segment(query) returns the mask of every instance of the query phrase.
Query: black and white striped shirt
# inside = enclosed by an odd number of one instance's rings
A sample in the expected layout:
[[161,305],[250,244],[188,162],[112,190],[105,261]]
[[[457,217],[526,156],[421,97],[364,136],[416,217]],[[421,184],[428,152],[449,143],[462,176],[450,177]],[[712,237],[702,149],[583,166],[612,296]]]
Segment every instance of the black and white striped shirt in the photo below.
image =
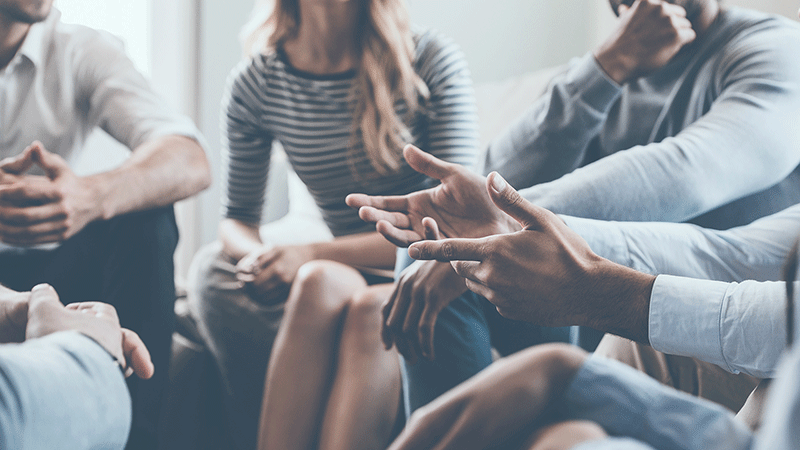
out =
[[[351,151],[354,102],[352,92],[356,71],[321,76],[302,72],[292,67],[283,53],[279,51],[243,62],[232,71],[223,103],[223,160],[226,166],[226,191],[223,195],[223,213],[225,217],[255,224],[260,223],[273,139],[281,143],[294,170],[308,188],[333,235],[338,236],[374,230],[374,226],[361,221],[356,211],[344,203],[346,195],[355,192],[377,195],[405,194],[430,186],[430,180],[414,171],[403,160],[401,170],[383,177],[374,170],[361,146]],[[436,32],[429,31],[415,36],[416,49],[414,67],[431,92],[430,98],[409,126],[414,144],[443,160],[472,166],[477,150],[477,115],[470,75],[462,53],[455,43]],[[397,110],[401,118],[406,117],[406,106],[398,103]]]

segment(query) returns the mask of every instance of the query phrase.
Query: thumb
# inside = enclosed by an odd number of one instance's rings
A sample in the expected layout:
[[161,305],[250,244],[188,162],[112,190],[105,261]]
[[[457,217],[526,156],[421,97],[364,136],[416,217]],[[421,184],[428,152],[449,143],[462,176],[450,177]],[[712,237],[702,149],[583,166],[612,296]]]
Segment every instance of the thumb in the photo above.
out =
[[46,308],[63,308],[58,296],[54,288],[48,284],[43,283],[35,286],[31,291],[28,309],[28,315],[29,319],[33,316],[39,313]]
[[487,191],[494,204],[501,210],[512,217],[524,228],[541,228],[544,223],[546,223],[545,210],[534,205],[525,199],[496,172],[492,172],[487,178]]
[[418,172],[441,181],[454,172],[454,168],[459,166],[441,160],[411,144],[409,144],[404,147],[403,153],[404,157],[411,168]]
[[71,170],[68,164],[61,156],[46,150],[42,144],[38,142],[34,142],[32,150],[32,155],[33,159],[46,173],[49,178],[54,179],[62,174]]
[[28,170],[34,164],[33,155],[33,144],[24,149],[19,155],[3,159],[0,163],[0,170],[1,170],[7,173],[18,175]]

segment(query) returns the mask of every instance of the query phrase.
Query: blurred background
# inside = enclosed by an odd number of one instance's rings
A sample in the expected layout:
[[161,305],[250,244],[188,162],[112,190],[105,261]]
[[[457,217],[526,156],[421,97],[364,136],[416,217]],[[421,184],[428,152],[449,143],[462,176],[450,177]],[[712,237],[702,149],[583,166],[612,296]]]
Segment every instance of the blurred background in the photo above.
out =
[[[176,256],[176,274],[180,277],[185,274],[192,256],[201,245],[214,240],[219,217],[220,191],[220,149],[219,108],[227,73],[243,57],[237,36],[253,6],[252,0],[55,0],[65,22],[83,24],[110,32],[121,39],[138,68],[151,79],[156,89],[178,109],[193,118],[205,136],[214,177],[213,186],[196,198],[179,203],[176,210],[181,231],[181,241]],[[614,26],[615,18],[606,0],[408,0],[412,22],[422,27],[438,29],[460,44],[465,54],[477,86],[488,86],[567,62],[570,58],[581,55],[598,45]],[[117,165],[127,155],[114,140],[98,131],[88,144],[93,147],[78,169],[85,174]],[[797,20],[798,0],[724,0],[723,5],[747,7],[782,15]],[[265,215],[267,220],[276,219],[286,212],[286,204],[268,204]]]

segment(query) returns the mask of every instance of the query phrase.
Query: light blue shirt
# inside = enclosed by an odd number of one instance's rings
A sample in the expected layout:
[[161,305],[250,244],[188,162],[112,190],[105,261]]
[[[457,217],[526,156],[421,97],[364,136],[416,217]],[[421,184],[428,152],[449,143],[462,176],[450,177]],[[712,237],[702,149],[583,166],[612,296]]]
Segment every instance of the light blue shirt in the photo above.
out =
[[800,204],[747,225],[723,231],[705,229],[691,224],[657,223],[609,222],[563,216],[567,224],[588,242],[593,251],[605,258],[649,274],[658,274],[650,299],[649,336],[652,347],[665,353],[692,357],[716,364],[731,372],[742,372],[761,378],[774,376],[780,357],[785,348],[785,283],[777,281],[783,278],[782,269],[796,237],[800,235]]
[[[573,450],[651,449],[714,450],[784,450],[797,449],[800,441],[800,347],[794,347],[782,360],[775,380],[770,387],[761,428],[755,435],[729,411],[714,403],[697,398],[665,386],[624,364],[597,356],[590,357],[575,376],[565,393],[564,408],[568,419],[590,420],[603,427],[612,437],[578,444]],[[795,343],[800,339],[800,330],[795,329]],[[795,321],[800,320],[800,310],[795,310]]]
[[80,450],[87,449],[122,449],[126,444],[131,424],[131,400],[122,373],[107,351],[90,338],[76,332],[60,332],[19,344],[0,344],[0,449],[29,450],[60,449]]

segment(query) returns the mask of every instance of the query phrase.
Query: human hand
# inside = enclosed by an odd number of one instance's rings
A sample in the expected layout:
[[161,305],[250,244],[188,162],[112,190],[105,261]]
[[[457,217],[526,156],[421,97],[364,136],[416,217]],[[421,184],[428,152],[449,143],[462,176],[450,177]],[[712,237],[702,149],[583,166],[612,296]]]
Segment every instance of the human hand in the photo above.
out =
[[291,246],[263,246],[241,258],[236,267],[236,278],[255,294],[260,297],[266,296],[268,301],[284,296],[293,282],[300,267],[304,264],[314,259],[313,253],[309,245],[295,245]]
[[585,361],[587,354],[578,348],[560,344],[547,344],[530,348],[498,361],[415,412],[397,439],[390,445],[388,450],[416,450],[431,449],[444,450],[470,448],[488,448],[535,424],[547,409],[558,403],[571,380]]
[[132,331],[120,327],[118,316],[113,306],[98,302],[89,302],[72,304],[66,307],[61,303],[55,290],[50,285],[40,284],[33,288],[30,294],[27,323],[25,334],[26,339],[33,339],[62,331],[78,331],[94,340],[122,364],[127,376],[132,372],[145,379],[150,378],[155,371],[147,349],[137,334]]
[[[0,241],[10,244],[23,246],[64,241],[85,227],[88,223],[101,217],[99,204],[100,200],[86,179],[77,176],[60,156],[49,152],[39,143],[35,142],[32,146],[16,158],[5,162],[6,179],[10,173],[14,177],[12,182],[0,185]],[[30,168],[35,163],[45,171],[46,176],[23,176],[22,173]]]
[[695,40],[696,33],[686,15],[686,10],[682,7],[664,0],[637,0],[629,7],[624,4],[619,4],[618,11],[620,19],[617,27],[608,39],[595,50],[594,55],[602,69],[617,83],[622,84],[662,68],[686,45]]
[[461,166],[443,161],[411,145],[404,147],[404,158],[414,170],[441,181],[436,187],[400,196],[370,196],[362,194],[352,194],[347,196],[346,201],[349,206],[359,209],[359,215],[363,220],[377,224],[376,228],[388,240],[396,245],[403,247],[423,239],[425,231],[421,221],[426,217],[430,217],[437,222],[443,235],[447,237],[478,237],[509,232],[515,230],[516,223],[492,205],[484,189],[484,178]]
[[383,307],[383,317],[382,338],[387,350],[394,344],[405,358],[412,364],[416,362],[419,353],[428,360],[435,360],[434,343],[434,332],[438,314],[451,302],[468,290],[464,279],[457,275],[449,264],[433,261],[422,262],[418,261],[407,268],[395,284],[394,291]]
[[23,342],[25,338],[25,330],[27,322],[29,293],[20,293],[0,286],[0,343],[16,343]]

